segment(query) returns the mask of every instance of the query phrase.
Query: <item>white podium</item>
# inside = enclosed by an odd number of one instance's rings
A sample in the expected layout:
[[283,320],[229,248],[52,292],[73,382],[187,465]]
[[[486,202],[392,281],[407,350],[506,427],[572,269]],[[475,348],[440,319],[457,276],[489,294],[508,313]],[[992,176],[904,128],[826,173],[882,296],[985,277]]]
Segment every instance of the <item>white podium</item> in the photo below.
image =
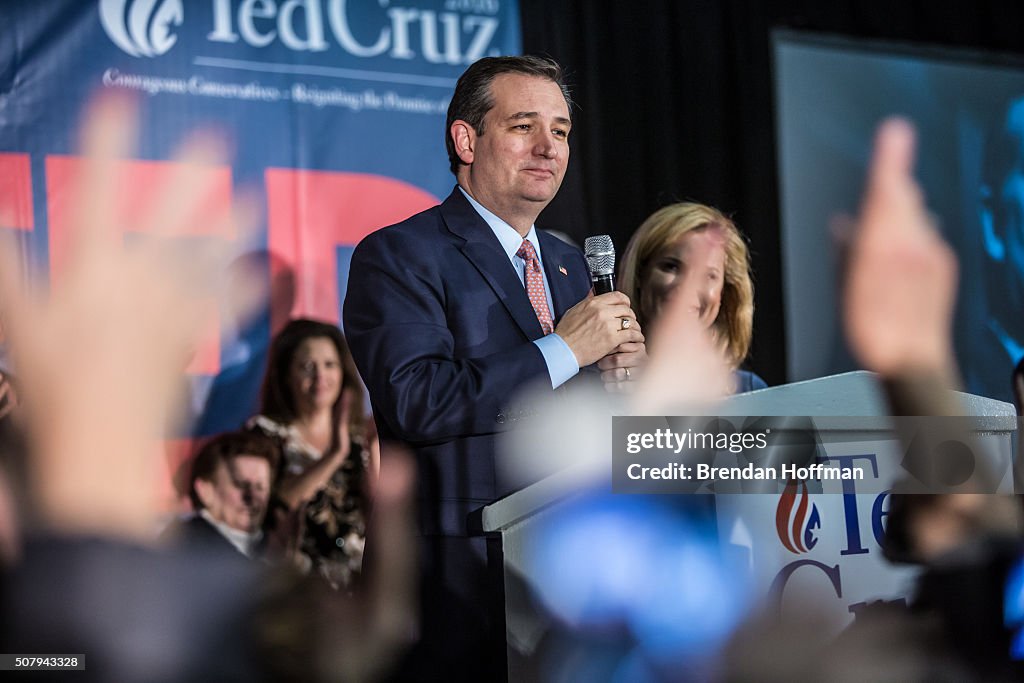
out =
[[[899,475],[902,446],[885,418],[889,410],[875,376],[867,372],[854,372],[766,389],[733,397],[717,409],[720,416],[805,416],[811,418],[826,458],[856,458],[878,481],[851,484],[831,481],[821,492],[796,489],[785,502],[785,494],[727,493],[720,486],[714,493],[719,541],[726,559],[748,575],[756,597],[770,608],[785,610],[792,600],[816,603],[837,632],[851,622],[858,605],[875,600],[907,597],[914,570],[891,564],[880,555],[879,539],[888,507],[886,490]],[[558,509],[559,503],[583,490],[607,485],[612,476],[610,458],[605,465],[589,463],[566,468],[483,508],[483,530],[502,534],[509,680],[533,680],[536,676],[531,656],[549,626],[549,619],[530,595],[550,577],[536,576],[523,552],[539,522]],[[1000,472],[1000,491],[1013,491],[1011,436],[1016,428],[1016,415],[1012,404],[961,393],[964,416],[984,416],[974,433],[993,471]]]

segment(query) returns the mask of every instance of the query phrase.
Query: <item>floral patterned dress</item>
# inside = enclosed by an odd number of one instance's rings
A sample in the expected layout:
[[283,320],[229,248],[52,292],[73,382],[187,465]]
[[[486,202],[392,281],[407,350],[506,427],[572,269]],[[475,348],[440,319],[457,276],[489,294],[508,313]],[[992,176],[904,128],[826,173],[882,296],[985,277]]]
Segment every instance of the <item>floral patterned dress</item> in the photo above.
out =
[[[281,542],[286,558],[304,573],[316,572],[337,590],[349,588],[361,569],[366,527],[366,506],[365,481],[368,468],[368,451],[352,441],[349,454],[320,491],[298,510],[288,510],[283,502],[273,496],[267,517],[268,535],[280,538],[283,532],[288,538]],[[275,481],[280,481],[282,477],[298,475],[323,457],[323,453],[306,442],[293,425],[285,425],[260,414],[248,421],[247,428],[260,430],[280,443],[282,456]]]

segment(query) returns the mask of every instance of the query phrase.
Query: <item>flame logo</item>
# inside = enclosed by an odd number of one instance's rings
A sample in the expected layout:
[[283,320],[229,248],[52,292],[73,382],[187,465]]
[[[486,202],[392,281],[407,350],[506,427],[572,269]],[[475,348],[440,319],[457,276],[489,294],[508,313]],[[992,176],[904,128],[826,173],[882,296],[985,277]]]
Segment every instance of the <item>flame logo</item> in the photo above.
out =
[[813,530],[820,529],[820,516],[816,505],[810,502],[810,494],[804,481],[790,480],[780,498],[776,513],[776,527],[780,540],[785,548],[795,554],[805,553],[814,548],[818,540]]
[[165,53],[175,44],[177,37],[171,31],[171,26],[181,26],[183,19],[183,0],[99,0],[99,13],[102,26],[112,41],[125,52],[136,57],[154,57]]

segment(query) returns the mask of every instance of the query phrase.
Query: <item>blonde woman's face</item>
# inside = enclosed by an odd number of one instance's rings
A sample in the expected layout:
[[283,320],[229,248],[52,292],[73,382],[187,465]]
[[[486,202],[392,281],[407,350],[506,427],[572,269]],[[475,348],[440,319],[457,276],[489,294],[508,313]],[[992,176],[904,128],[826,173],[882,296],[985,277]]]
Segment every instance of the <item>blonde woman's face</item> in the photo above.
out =
[[651,327],[671,302],[684,306],[708,328],[714,323],[719,313],[725,273],[725,239],[720,230],[704,228],[690,231],[668,245],[651,259],[640,281],[640,309],[643,313],[646,326]]

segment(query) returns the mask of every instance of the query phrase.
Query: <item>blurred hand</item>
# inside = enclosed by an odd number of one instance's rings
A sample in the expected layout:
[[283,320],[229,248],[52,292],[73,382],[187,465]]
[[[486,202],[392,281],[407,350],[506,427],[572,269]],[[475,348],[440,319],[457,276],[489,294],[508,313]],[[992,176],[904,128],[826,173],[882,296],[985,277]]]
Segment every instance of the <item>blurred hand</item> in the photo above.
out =
[[636,383],[648,360],[646,345],[642,342],[626,342],[618,346],[615,352],[604,357],[598,363],[605,390],[611,393],[632,393],[636,387]]
[[0,420],[4,419],[12,413],[18,406],[18,398],[13,386],[8,377],[0,372]]
[[351,449],[351,434],[350,423],[353,403],[355,396],[354,390],[350,389],[342,390],[341,401],[341,407],[338,427],[338,443],[339,447],[337,452],[333,454],[337,463],[342,463],[347,457]]
[[21,538],[20,521],[18,517],[16,500],[4,469],[0,466],[0,570],[13,565],[18,561],[21,551]]
[[860,217],[850,247],[844,306],[846,330],[851,349],[864,367],[886,376],[915,372],[950,372],[952,367],[951,329],[957,279],[957,263],[952,251],[937,233],[926,212],[921,191],[912,175],[914,159],[914,130],[905,120],[889,119],[878,130]]
[[732,368],[704,320],[695,314],[686,296],[674,296],[663,310],[654,327],[647,365],[634,391],[633,414],[641,415],[700,414],[693,411],[706,411],[709,405],[734,392]]
[[[596,362],[613,351],[623,343],[644,343],[644,337],[638,326],[627,296],[619,292],[611,292],[598,296],[588,297],[567,311],[554,331],[563,339],[573,352],[581,368]],[[628,328],[623,330],[623,320],[628,320]]]
[[382,452],[380,475],[376,484],[373,510],[368,522],[369,553],[366,557],[360,591],[350,596],[331,591],[316,601],[317,620],[300,645],[317,644],[318,667],[324,680],[377,680],[398,658],[398,654],[411,643],[412,636],[417,632],[417,570],[415,516],[413,511],[415,462],[408,450],[386,443]]
[[[5,328],[17,367],[32,453],[30,472],[34,500],[44,521],[57,530],[143,538],[149,535],[155,506],[155,446],[176,407],[180,374],[195,343],[211,297],[217,294],[215,279],[231,256],[226,245],[218,240],[189,241],[187,249],[177,247],[173,238],[187,233],[199,217],[217,234],[244,232],[250,222],[228,208],[211,215],[208,191],[195,167],[223,163],[223,145],[212,136],[194,135],[175,157],[177,172],[154,195],[142,217],[134,217],[131,230],[169,239],[145,239],[124,246],[121,236],[128,230],[119,207],[123,173],[117,160],[130,155],[138,121],[135,106],[127,100],[103,96],[87,110],[82,139],[85,168],[67,190],[72,199],[70,215],[75,217],[66,265],[45,299],[38,294],[44,287],[22,288],[12,248],[0,250],[0,304],[5,314]],[[239,309],[251,308],[255,301],[234,302]]]
[[[723,346],[715,340],[712,326],[720,306],[706,306],[705,278],[686,276],[672,291],[667,301],[661,307],[653,327],[647,365],[635,390],[634,413],[640,415],[690,414],[708,409],[709,405],[733,393],[735,389],[732,368],[725,356]],[[707,234],[711,238],[692,241],[690,253],[694,263],[707,263],[711,251],[722,248],[722,236],[716,232]]]

